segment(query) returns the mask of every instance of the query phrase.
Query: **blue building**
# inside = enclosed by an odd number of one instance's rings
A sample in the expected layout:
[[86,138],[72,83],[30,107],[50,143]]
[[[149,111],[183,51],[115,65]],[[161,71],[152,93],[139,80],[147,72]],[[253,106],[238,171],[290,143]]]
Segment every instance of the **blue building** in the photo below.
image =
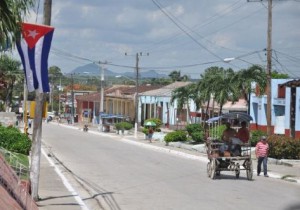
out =
[[[272,79],[271,84],[271,112],[272,124],[271,122],[272,133],[276,134],[280,134],[293,137],[294,138],[300,138],[300,80],[286,79]],[[253,88],[257,90],[251,94],[250,99],[250,114],[253,118],[253,121],[251,123],[251,129],[253,130],[257,129],[265,131],[267,130],[267,95],[260,96],[256,84],[253,84]]]

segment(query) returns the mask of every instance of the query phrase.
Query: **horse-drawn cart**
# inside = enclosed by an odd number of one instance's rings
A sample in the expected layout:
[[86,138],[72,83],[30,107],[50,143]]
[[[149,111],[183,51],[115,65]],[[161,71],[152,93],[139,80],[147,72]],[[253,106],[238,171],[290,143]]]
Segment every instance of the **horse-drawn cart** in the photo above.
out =
[[[229,149],[224,151],[222,148],[226,145],[217,139],[212,138],[208,138],[206,142],[207,150],[207,156],[209,161],[207,164],[207,173],[209,178],[215,179],[219,174],[220,176],[221,171],[233,171],[237,179],[240,177],[240,170],[246,170],[247,179],[252,181],[253,171],[253,167],[251,157],[251,147],[250,143],[246,143],[238,142],[233,140],[232,144],[229,145]],[[224,119],[240,119],[244,121],[246,120],[248,121],[252,120],[251,116],[243,113],[231,113],[224,115],[217,118],[212,118],[211,122],[208,120],[209,123],[217,120]]]
[[215,178],[218,174],[219,176],[221,171],[233,171],[235,174],[236,178],[239,178],[241,169],[242,170],[246,170],[247,179],[252,180],[253,173],[253,169],[251,157],[251,147],[245,144],[241,146],[242,154],[239,156],[235,156],[225,151],[223,155],[220,154],[220,147],[224,144],[222,143],[216,143],[208,141],[207,144],[207,153],[209,161],[207,165],[207,173],[209,178],[215,179]]

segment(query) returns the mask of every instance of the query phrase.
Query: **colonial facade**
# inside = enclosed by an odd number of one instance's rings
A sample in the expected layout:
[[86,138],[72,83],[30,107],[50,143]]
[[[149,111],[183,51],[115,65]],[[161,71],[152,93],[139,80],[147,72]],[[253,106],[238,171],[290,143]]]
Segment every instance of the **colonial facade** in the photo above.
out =
[[190,82],[175,82],[171,84],[160,88],[155,90],[149,91],[143,93],[139,95],[140,100],[139,111],[139,121],[143,125],[144,121],[150,118],[159,118],[166,127],[173,127],[178,128],[182,127],[186,125],[188,120],[192,120],[192,122],[200,122],[200,112],[197,112],[195,103],[193,101],[189,101],[190,116],[187,115],[187,107],[186,103],[180,112],[177,108],[177,103],[176,99],[172,105],[171,102],[172,92],[177,88],[183,87],[192,83]]
[[[135,118],[135,105],[136,87],[128,85],[116,85],[109,88],[105,89],[104,94],[103,109],[104,113],[100,113],[104,116],[110,115],[111,116],[113,115],[119,118],[125,118],[133,122]],[[86,95],[76,97],[77,104],[78,122],[92,122],[95,124],[99,124],[99,120],[100,112],[99,112],[101,96],[99,92],[94,94]],[[145,91],[156,89],[162,86],[144,85],[140,85],[138,89],[139,94]]]
[[[300,138],[300,80],[282,79],[272,79],[271,86],[271,103],[272,133],[276,134],[280,134],[296,138]],[[250,102],[250,114],[253,118],[253,121],[251,123],[251,129],[258,129],[266,131],[267,129],[267,121],[266,117],[267,109],[267,95],[259,96],[257,92],[251,94]],[[255,88],[255,84],[253,84],[253,88]]]

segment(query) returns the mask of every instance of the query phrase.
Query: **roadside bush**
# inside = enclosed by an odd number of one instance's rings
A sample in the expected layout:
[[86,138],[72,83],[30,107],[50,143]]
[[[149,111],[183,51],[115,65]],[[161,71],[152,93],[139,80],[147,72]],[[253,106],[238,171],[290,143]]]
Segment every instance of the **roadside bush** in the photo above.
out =
[[142,131],[145,135],[148,135],[149,133],[148,128],[143,128]]
[[129,130],[133,128],[133,124],[132,124],[128,122],[121,122],[121,127],[125,128],[123,129],[125,130]]
[[254,146],[252,147],[256,146],[257,142],[259,141],[261,136],[267,136],[267,133],[263,131],[259,130],[253,130],[255,131],[250,131],[251,135],[250,136],[250,140],[251,146]]
[[0,147],[2,147],[12,152],[21,153],[19,154],[29,155],[29,152],[31,148],[31,141],[27,135],[20,132],[19,129],[12,127],[8,127],[6,128],[2,126],[0,126]]
[[169,133],[165,135],[164,140],[167,144],[170,142],[186,141],[187,139],[187,133],[185,131],[179,130],[178,131],[174,131]]
[[115,123],[115,125],[114,125],[117,131],[118,130],[129,130],[133,128],[133,124],[132,124],[128,122],[124,121],[124,122]]
[[195,131],[197,132],[192,132],[191,135],[192,138],[195,142],[200,143],[204,142],[204,131]]
[[187,131],[189,136],[192,136],[192,133],[195,132],[200,132],[204,131],[204,129],[202,125],[200,124],[189,124],[185,126],[186,130]]
[[273,135],[268,137],[269,149],[269,156],[273,158],[280,159],[300,159],[300,139],[293,139],[289,137],[283,136]]
[[150,121],[154,122],[156,125],[157,126],[153,127],[154,131],[161,132],[157,130],[160,129],[160,128],[162,124],[161,120],[157,118],[150,118],[146,120],[145,119],[144,124],[145,124]]
[[115,123],[114,126],[116,130],[122,130],[122,124],[120,123]]

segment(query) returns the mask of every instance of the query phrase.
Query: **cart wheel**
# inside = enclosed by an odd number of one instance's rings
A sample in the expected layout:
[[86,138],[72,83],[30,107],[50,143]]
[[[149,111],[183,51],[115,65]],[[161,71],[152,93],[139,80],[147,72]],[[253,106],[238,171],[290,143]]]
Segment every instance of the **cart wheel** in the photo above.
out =
[[207,174],[209,178],[211,175],[211,161],[207,163]]
[[246,168],[247,166],[246,171],[247,178],[250,182],[252,180],[253,174],[253,169],[252,160],[248,160],[246,164]]
[[216,164],[216,160],[214,159],[212,159],[211,164],[210,168],[211,166],[211,174],[210,175],[211,179],[215,179],[216,175],[216,166],[217,168]]
[[239,178],[240,172],[240,167],[239,163],[237,163],[235,169],[235,173],[237,180]]

